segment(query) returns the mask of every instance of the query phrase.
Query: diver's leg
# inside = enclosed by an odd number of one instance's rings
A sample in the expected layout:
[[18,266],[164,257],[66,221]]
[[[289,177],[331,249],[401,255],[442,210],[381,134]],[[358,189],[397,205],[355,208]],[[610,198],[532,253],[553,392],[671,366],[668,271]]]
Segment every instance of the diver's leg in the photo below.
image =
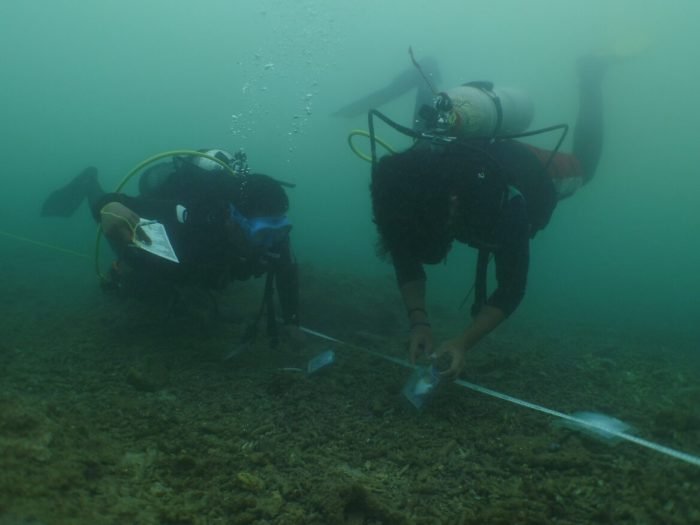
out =
[[589,182],[594,175],[601,156],[603,140],[603,108],[602,81],[610,63],[610,58],[602,55],[589,55],[579,59],[578,63],[579,87],[579,109],[574,136],[573,154],[579,162],[582,169],[583,183]]
[[590,55],[580,58],[577,64],[579,80],[579,110],[574,135],[573,153],[558,152],[552,157],[550,151],[528,146],[542,164],[547,166],[546,172],[553,182],[558,200],[568,198],[593,178],[601,156],[603,140],[603,106],[602,81],[609,66],[617,59],[613,56],[599,55]]
[[101,200],[105,193],[100,184],[97,175],[97,170],[94,168],[87,168],[94,170],[86,179],[85,184],[87,200],[91,210],[95,209]]
[[[389,102],[415,88],[419,88],[419,97],[425,99],[425,90],[422,88],[428,84],[417,68],[412,65],[401,72],[386,86],[370,93],[342,107],[334,113],[335,116],[346,117],[355,117]],[[434,84],[440,82],[440,73],[437,61],[428,56],[420,61],[421,68]],[[432,100],[432,91],[430,101]]]
[[97,169],[93,167],[89,167],[84,170],[66,185],[51,193],[47,199],[43,203],[41,212],[42,216],[70,217],[82,203],[87,198],[91,208],[95,200],[102,196],[103,192],[97,179]]
[[394,78],[390,84],[378,90],[372,92],[342,107],[334,113],[334,116],[345,117],[353,117],[361,115],[372,109],[375,109],[397,98],[405,93],[415,86],[418,75],[418,73],[412,68],[405,71],[398,76]]

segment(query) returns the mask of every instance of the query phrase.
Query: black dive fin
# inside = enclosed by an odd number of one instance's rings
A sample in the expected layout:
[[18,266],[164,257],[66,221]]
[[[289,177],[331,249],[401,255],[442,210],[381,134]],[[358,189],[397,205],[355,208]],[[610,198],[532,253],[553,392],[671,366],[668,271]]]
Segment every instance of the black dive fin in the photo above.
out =
[[47,199],[43,203],[41,211],[41,216],[66,217],[70,217],[87,197],[92,184],[96,183],[97,173],[97,169],[93,167],[89,167],[84,170],[65,186],[51,193]]
[[[342,107],[332,114],[338,117],[355,117],[365,113],[371,109],[377,108],[399,97],[412,89],[417,88],[421,91],[427,91],[429,96],[420,95],[421,99],[420,105],[431,102],[432,95],[422,75],[415,67],[411,65],[399,74],[386,86],[368,94]],[[419,61],[423,72],[430,77],[433,82],[440,82],[440,72],[437,60],[427,57]]]

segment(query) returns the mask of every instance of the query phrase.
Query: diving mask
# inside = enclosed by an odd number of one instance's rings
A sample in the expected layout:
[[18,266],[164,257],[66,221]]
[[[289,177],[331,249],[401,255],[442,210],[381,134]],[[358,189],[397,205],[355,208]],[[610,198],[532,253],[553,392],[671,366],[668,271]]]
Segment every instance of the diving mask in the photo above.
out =
[[232,221],[239,225],[250,243],[257,247],[268,249],[276,247],[287,239],[292,226],[286,215],[256,217],[252,218],[247,218],[231,204],[229,207],[229,214]]

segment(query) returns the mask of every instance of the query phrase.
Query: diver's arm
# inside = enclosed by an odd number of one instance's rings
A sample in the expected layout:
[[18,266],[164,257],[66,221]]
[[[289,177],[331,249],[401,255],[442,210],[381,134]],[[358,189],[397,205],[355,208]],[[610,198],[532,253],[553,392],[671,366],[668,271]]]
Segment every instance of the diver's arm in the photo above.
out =
[[499,325],[506,317],[505,312],[499,308],[494,306],[484,305],[472,322],[463,333],[462,338],[463,346],[467,349],[473,346],[487,334]]
[[500,308],[492,306],[485,305],[480,311],[461,335],[443,343],[436,353],[438,357],[445,355],[450,356],[450,367],[443,372],[445,375],[456,376],[460,373],[464,366],[466,352],[472,348],[485,336],[497,327],[506,317],[505,313]]
[[426,289],[426,275],[421,263],[406,253],[392,253],[392,259],[398,286],[404,302],[409,318],[409,322],[412,324],[419,322],[427,323],[427,312],[425,303]]
[[500,310],[505,318],[510,316],[520,304],[525,294],[529,269],[530,255],[530,242],[529,225],[525,202],[521,196],[509,201],[503,213],[503,222],[500,226],[501,232],[501,247],[494,252],[495,271],[497,287],[488,299],[485,307],[491,307]]
[[129,208],[118,202],[107,202],[99,211],[99,221],[105,236],[109,239],[118,243],[127,244],[133,241],[134,236],[137,232],[137,228],[140,221],[139,215]]
[[425,303],[426,287],[426,279],[408,281],[400,286],[400,291],[411,325],[415,323],[428,323],[428,317]]
[[433,350],[433,346],[432,331],[426,308],[426,279],[422,279],[409,281],[400,285],[400,291],[406,308],[409,321],[409,328],[410,332],[409,341],[409,354],[412,364],[422,354],[428,356],[432,354]]
[[177,220],[177,202],[169,200],[150,199],[139,197],[134,197],[118,193],[107,193],[94,203],[91,210],[93,215],[97,221],[102,221],[101,212],[105,206],[111,203],[119,203],[140,217],[161,221],[168,221]]
[[497,285],[496,289],[463,332],[462,334],[443,343],[437,351],[438,356],[448,354],[451,358],[451,364],[445,375],[457,376],[463,368],[466,352],[474,347],[485,336],[493,330],[515,311],[524,297],[529,267],[529,227],[524,200],[519,197],[510,201],[504,211],[503,222],[500,226],[502,231],[501,246],[494,254]]
[[410,333],[409,342],[409,354],[413,363],[420,354],[430,355],[433,350],[432,332],[426,306],[426,275],[421,263],[406,253],[393,253],[392,258],[398,285],[407,313]]
[[525,284],[527,276],[527,252],[505,253],[496,253],[496,279],[498,284],[496,289],[469,324],[462,334],[441,344],[436,355],[441,356],[446,354],[450,356],[450,366],[443,374],[457,377],[464,367],[465,354],[470,350],[490,332],[500,324],[516,309],[522,299],[525,292]]
[[150,242],[149,238],[138,225],[142,217],[170,224],[174,222],[181,222],[177,217],[177,203],[170,201],[138,198],[116,193],[111,193],[104,195],[93,204],[92,211],[94,217],[99,222],[106,237],[119,243],[128,244],[133,242],[135,236],[144,241]]

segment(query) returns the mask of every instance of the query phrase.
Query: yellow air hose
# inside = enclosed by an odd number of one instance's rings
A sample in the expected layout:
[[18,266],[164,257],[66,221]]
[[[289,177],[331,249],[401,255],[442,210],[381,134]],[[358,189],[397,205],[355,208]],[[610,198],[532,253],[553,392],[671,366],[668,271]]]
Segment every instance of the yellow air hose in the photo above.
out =
[[[361,136],[369,138],[370,136],[368,131],[357,129],[350,132],[348,136],[348,142],[349,146],[354,153],[360,158],[368,162],[372,161],[371,157],[360,150],[355,145],[353,140],[355,136]],[[375,141],[388,151],[389,153],[394,154],[397,152],[391,146],[380,138],[375,137]]]

